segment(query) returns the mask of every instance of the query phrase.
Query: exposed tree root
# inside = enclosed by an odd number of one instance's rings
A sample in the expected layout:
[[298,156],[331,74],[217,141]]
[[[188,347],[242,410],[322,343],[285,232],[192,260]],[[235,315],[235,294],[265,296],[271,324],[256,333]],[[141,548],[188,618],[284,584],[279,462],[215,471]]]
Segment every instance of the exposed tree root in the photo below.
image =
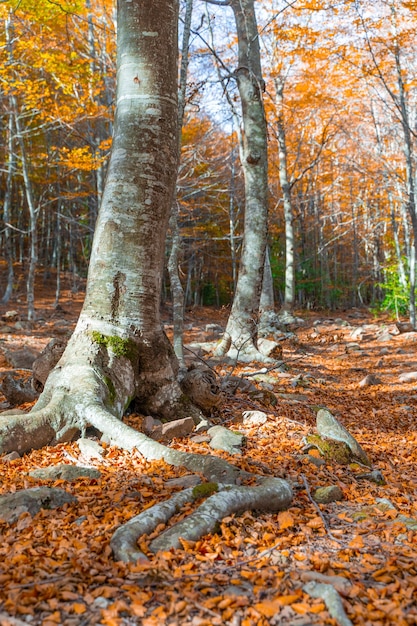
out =
[[231,336],[226,332],[215,351],[215,355],[220,357],[225,356],[236,363],[239,362],[247,363],[256,362],[272,364],[275,360],[264,354],[256,347],[252,336],[246,337],[246,339],[240,338],[233,342]]
[[[236,486],[224,484],[215,484],[216,493],[210,496],[192,513],[160,534],[150,545],[151,552],[181,547],[181,539],[188,541],[196,541],[202,536],[214,531],[218,523],[226,516],[248,510],[259,509],[265,511],[278,511],[286,508],[291,501],[292,495],[291,489],[287,482],[278,478],[265,478],[259,477],[261,483],[257,486]],[[137,539],[141,536],[153,532],[160,523],[166,524],[173,515],[186,503],[197,499],[205,485],[194,488],[186,489],[164,502],[154,506],[133,518],[116,530],[111,541],[111,545],[116,560],[129,561],[135,561],[148,558],[137,548]]]
[[[214,456],[188,453],[170,448],[129,427],[120,420],[131,397],[136,397],[138,383],[147,386],[143,371],[136,377],[138,369],[127,356],[114,353],[113,349],[91,340],[91,332],[73,336],[62,358],[47,379],[44,390],[35,407],[29,414],[0,416],[0,453],[16,451],[22,454],[32,449],[72,440],[79,435],[83,436],[87,427],[95,427],[112,445],[129,450],[136,449],[147,460],[162,460],[171,465],[184,467],[203,476],[215,485],[218,492],[208,498],[193,514],[164,533],[152,542],[150,549],[154,551],[180,546],[179,539],[194,540],[211,531],[222,518],[232,513],[248,509],[279,510],[288,506],[291,500],[291,487],[281,479],[258,476],[244,471],[222,459]],[[137,536],[151,532],[161,522],[166,523],[185,502],[207,495],[196,489],[187,489],[165,502],[137,516],[115,534],[112,544],[117,560],[136,560],[143,557],[136,545]],[[181,410],[189,410],[189,404],[182,402],[179,386],[169,373],[150,386],[159,396],[152,400],[152,405],[165,410],[169,403]],[[245,480],[250,480],[251,486],[242,486]]]

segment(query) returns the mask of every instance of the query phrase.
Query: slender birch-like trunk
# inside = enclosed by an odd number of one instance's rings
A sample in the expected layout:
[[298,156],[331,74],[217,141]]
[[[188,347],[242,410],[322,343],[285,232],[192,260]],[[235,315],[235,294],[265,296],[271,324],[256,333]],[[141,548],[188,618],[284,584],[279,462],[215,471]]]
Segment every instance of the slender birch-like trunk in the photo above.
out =
[[274,79],[275,85],[275,100],[277,116],[277,127],[279,174],[280,185],[282,194],[284,211],[285,231],[285,285],[284,300],[282,310],[289,312],[293,310],[295,302],[295,252],[294,229],[294,220],[291,197],[291,186],[288,179],[287,156],[287,150],[284,120],[284,81],[279,76]]
[[[184,292],[179,273],[179,263],[181,248],[181,238],[179,230],[178,215],[178,203],[174,200],[171,210],[169,225],[171,232],[171,248],[167,265],[169,275],[173,308],[173,347],[181,369],[185,369],[183,342],[184,306]],[[185,109],[189,46],[193,5],[193,0],[187,0],[184,21],[184,26],[182,42],[179,91],[178,98],[178,155],[180,159],[182,137],[182,128],[184,120]]]
[[242,360],[266,359],[256,348],[257,325],[267,238],[268,217],[267,131],[263,100],[264,82],[262,76],[258,33],[254,4],[254,0],[230,0],[230,5],[234,13],[238,38],[238,66],[234,72],[240,96],[242,113],[242,134],[241,161],[245,184],[245,207],[243,243],[235,296],[224,336],[217,352]]
[[4,242],[4,253],[7,263],[7,283],[1,301],[4,305],[9,302],[13,290],[14,274],[13,259],[11,239],[11,228],[10,228],[13,176],[15,165],[15,160],[13,150],[13,134],[14,130],[13,119],[13,114],[9,112],[7,143],[8,148],[7,165],[6,186],[3,204]]

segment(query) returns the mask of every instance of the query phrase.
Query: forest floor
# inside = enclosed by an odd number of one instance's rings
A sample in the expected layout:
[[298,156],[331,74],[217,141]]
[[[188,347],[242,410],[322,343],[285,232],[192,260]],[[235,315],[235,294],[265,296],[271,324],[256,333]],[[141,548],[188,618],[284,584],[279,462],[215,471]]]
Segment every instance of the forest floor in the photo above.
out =
[[[49,483],[29,477],[30,470],[61,463],[77,463],[81,454],[76,442],[53,446],[10,461],[0,458],[1,476],[0,495],[44,484],[63,488],[78,500],[55,510],[42,510],[32,517],[26,512],[11,524],[0,521],[0,625],[101,625],[238,626],[349,624],[373,626],[417,624],[417,523],[417,412],[417,375],[400,376],[417,371],[417,333],[399,333],[389,319],[375,319],[366,309],[336,313],[298,313],[306,321],[294,331],[296,337],[282,342],[287,372],[272,370],[255,380],[262,366],[255,363],[235,368],[233,374],[250,376],[260,390],[272,391],[278,402],[269,405],[272,395],[231,395],[215,417],[217,421],[246,434],[247,441],[241,455],[229,456],[189,437],[170,442],[174,447],[195,452],[216,454],[245,469],[286,478],[294,486],[294,497],[289,510],[274,514],[249,512],[224,519],[217,533],[183,545],[183,549],[151,555],[149,563],[125,564],[113,560],[109,542],[116,528],[145,508],[170,497],[178,488],[169,481],[189,473],[161,462],[146,462],[140,455],[109,447],[106,456],[88,463],[101,471],[100,479],[83,478],[71,483],[60,479]],[[0,308],[0,317],[10,310],[18,311],[18,321],[2,321],[0,328],[0,375],[10,369],[10,354],[23,348],[41,350],[51,338],[71,333],[84,296],[65,285],[58,310],[53,307],[55,287],[51,278],[39,283],[37,291],[38,322],[25,324],[25,304],[17,298]],[[315,431],[315,406],[326,406],[360,443],[385,480],[383,485],[359,476],[367,471],[357,465],[341,465],[331,461],[317,462],[317,452],[303,452],[303,437]],[[187,340],[206,340],[206,323],[224,323],[227,311],[198,308],[187,312]],[[338,485],[344,499],[319,506],[312,497],[317,487]],[[243,427],[242,411],[254,409],[262,410],[269,418],[263,425]],[[346,616],[332,617],[333,606],[322,589],[334,589],[333,600],[342,601]],[[318,582],[322,598],[308,593],[308,581]],[[377,384],[360,385],[368,373],[377,376]],[[142,537],[139,545],[146,553],[149,537]],[[394,508],[384,508],[378,501],[387,498]],[[142,416],[129,416],[130,423],[141,424]],[[0,395],[0,409],[10,408]],[[224,367],[222,373],[230,373],[231,367]]]

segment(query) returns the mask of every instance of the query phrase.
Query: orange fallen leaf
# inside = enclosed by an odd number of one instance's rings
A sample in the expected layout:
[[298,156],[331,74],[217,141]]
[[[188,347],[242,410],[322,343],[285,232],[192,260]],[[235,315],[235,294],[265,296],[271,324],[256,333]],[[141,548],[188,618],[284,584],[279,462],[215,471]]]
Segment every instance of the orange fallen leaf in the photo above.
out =
[[351,541],[349,542],[348,546],[353,549],[360,549],[364,548],[364,541],[361,535],[355,535]]
[[278,521],[280,529],[281,530],[285,530],[285,529],[293,527],[295,525],[295,521],[293,515],[288,511],[281,511],[278,515]]
[[276,601],[263,601],[254,605],[254,608],[260,613],[266,617],[272,617],[280,611],[281,607],[280,603]]
[[291,603],[291,608],[299,614],[303,615],[311,611],[311,607],[312,606],[307,603],[301,602],[296,602],[292,604]]

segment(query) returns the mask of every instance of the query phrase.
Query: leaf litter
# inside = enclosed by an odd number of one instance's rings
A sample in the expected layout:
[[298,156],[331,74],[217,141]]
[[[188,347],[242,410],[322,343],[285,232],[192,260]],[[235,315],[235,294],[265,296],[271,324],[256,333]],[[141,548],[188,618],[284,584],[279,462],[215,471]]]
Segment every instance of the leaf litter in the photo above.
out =
[[[184,477],[188,472],[159,461],[147,462],[139,454],[108,447],[103,458],[89,460],[89,465],[100,470],[101,478],[82,477],[72,483],[59,479],[47,482],[28,476],[31,470],[64,463],[77,464],[81,454],[76,443],[59,444],[7,462],[0,459],[2,474],[0,495],[45,484],[66,490],[78,500],[55,510],[42,510],[32,517],[24,512],[14,524],[0,523],[0,624],[64,625],[99,624],[106,626],[140,625],[199,626],[222,624],[237,626],[348,624],[375,626],[417,624],[417,524],[417,454],[416,407],[417,389],[412,379],[400,380],[400,375],[413,369],[417,333],[398,334],[387,344],[378,340],[378,330],[390,324],[387,320],[347,319],[349,323],[311,317],[282,345],[287,372],[269,371],[266,382],[255,375],[260,365],[234,367],[234,376],[250,374],[250,381],[276,398],[237,391],[227,399],[217,421],[244,434],[247,442],[240,456],[212,450],[207,441],[194,442],[192,438],[176,439],[170,444],[182,450],[219,455],[248,470],[289,479],[295,491],[290,509],[274,514],[247,512],[225,518],[214,533],[194,542],[182,541],[182,549],[150,554],[148,547],[153,535],[138,538],[138,546],[151,560],[128,564],[113,561],[109,540],[116,529],[138,513],[168,498],[179,489],[170,479]],[[342,465],[322,458],[316,450],[304,451],[304,438],[315,431],[316,407],[327,407],[359,442],[384,480],[383,485],[361,476],[365,469],[357,464]],[[343,500],[318,505],[313,496],[317,488],[336,484],[343,493]],[[192,319],[194,331],[198,334],[217,312],[197,308]],[[264,424],[242,425],[242,412],[249,410],[263,411],[268,419]],[[350,347],[352,330],[363,325],[371,328],[355,350]],[[172,523],[182,518],[196,505],[189,503],[178,512]],[[381,382],[360,386],[361,380],[373,373]],[[132,415],[126,421],[139,428],[144,416]]]

